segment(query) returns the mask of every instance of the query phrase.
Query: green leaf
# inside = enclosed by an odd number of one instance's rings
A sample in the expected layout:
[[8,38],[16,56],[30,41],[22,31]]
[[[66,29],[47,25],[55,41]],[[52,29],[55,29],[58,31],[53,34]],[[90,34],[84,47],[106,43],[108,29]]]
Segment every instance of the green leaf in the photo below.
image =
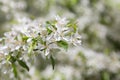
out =
[[57,30],[56,26],[54,26],[56,25],[48,21],[46,21],[46,25],[47,24],[51,26],[56,30]]
[[28,71],[29,71],[29,67],[28,66],[24,61],[20,60],[18,60],[18,63],[24,68]]
[[7,57],[7,61],[9,61],[11,57],[9,54]]
[[22,36],[22,40],[25,42],[30,38],[26,36]]
[[40,36],[36,38],[38,41],[39,42],[42,44],[44,44],[44,42],[42,38],[42,36],[41,38]]
[[70,22],[66,25],[71,28],[72,28],[74,33],[77,31],[77,26],[76,22]]
[[12,67],[14,75],[17,79],[18,76],[17,69],[16,70],[16,65],[14,64],[12,64]]
[[72,25],[73,27],[75,33],[77,30],[77,24],[75,23]]
[[57,41],[57,44],[58,46],[64,48],[67,52],[68,47],[68,43],[66,41],[60,40],[61,41]]
[[51,31],[48,27],[47,29],[48,35],[52,33],[52,29]]
[[55,62],[55,61],[52,55],[50,57],[53,70],[54,70]]
[[12,63],[15,63],[16,62],[16,58],[13,56],[9,56],[7,60],[8,60]]

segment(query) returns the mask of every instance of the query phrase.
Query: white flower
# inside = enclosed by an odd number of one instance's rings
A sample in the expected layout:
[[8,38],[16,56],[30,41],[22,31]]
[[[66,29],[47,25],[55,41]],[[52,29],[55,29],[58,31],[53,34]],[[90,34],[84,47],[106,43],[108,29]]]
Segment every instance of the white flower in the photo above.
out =
[[48,47],[45,51],[45,56],[49,56],[47,55],[51,52],[50,51]]
[[82,41],[81,40],[81,35],[77,34],[79,33],[74,33],[76,34],[72,35],[69,37],[64,38],[65,40],[71,43],[76,46],[82,45],[81,44]]
[[61,18],[61,17],[57,15],[55,18],[57,19],[55,19],[57,22],[58,27],[60,25],[64,25],[68,23],[69,22],[65,19],[67,18]]
[[3,46],[1,47],[0,48],[0,53],[4,55],[8,55],[9,51],[8,46]]

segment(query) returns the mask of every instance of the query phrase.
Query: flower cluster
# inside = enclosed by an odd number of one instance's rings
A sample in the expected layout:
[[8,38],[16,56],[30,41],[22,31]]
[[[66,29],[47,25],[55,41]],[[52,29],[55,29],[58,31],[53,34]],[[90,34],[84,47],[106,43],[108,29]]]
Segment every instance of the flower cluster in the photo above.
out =
[[28,53],[31,53],[31,51],[40,50],[40,51],[44,50],[46,56],[50,53],[50,49],[54,47],[59,48],[57,47],[62,47],[66,49],[68,48],[68,43],[73,43],[75,45],[80,45],[81,43],[81,37],[78,33],[76,29],[77,29],[77,25],[74,23],[70,23],[64,18],[60,18],[58,15],[55,20],[50,22],[48,20],[45,24],[41,24],[37,21],[31,22],[26,24],[18,25],[12,28],[12,31],[8,32],[7,31],[4,35],[6,36],[0,41],[4,42],[4,45],[0,48],[1,52],[1,53],[8,54],[11,52],[15,52],[13,51],[18,50],[21,48],[24,50],[22,51],[28,50]]
[[[67,50],[69,46],[70,42],[71,43],[74,45],[80,45],[81,43],[81,37],[77,31],[77,27],[76,23],[68,21],[66,18],[62,18],[58,16],[56,16],[55,20],[47,21],[46,22],[41,24],[39,21],[40,20],[30,21],[27,23],[14,25],[11,31],[5,33],[3,38],[0,39],[0,56],[4,56],[7,61],[8,61],[13,65],[17,61],[20,65],[28,70],[30,70],[29,69],[25,62],[21,60],[23,59],[23,55],[26,55],[28,52],[27,56],[28,55],[33,55],[37,53],[42,53],[46,56],[50,56],[50,57],[52,60],[53,61],[53,59],[52,55],[54,50],[61,51],[59,50],[63,49]],[[53,67],[54,67],[54,63],[53,63]]]

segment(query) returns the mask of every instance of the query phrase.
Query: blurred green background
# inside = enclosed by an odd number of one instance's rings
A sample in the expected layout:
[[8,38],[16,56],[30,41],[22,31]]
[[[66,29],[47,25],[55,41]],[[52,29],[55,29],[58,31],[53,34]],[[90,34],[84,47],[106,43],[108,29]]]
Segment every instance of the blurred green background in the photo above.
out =
[[[32,65],[29,72],[27,72],[23,71],[19,72],[21,79],[22,80],[120,80],[120,27],[120,0],[0,0],[0,37],[3,37],[4,33],[5,32],[10,30],[13,25],[21,24],[27,22],[27,20],[31,19],[32,20],[39,19],[42,21],[46,21],[53,18],[54,16],[59,15],[62,17],[66,17],[67,19],[71,19],[76,20],[79,30],[80,35],[81,33],[82,39],[82,45],[79,47],[72,47],[66,52],[61,52],[59,53],[54,55],[55,59],[56,67],[55,65],[55,70],[52,70],[52,68],[50,64],[50,61],[45,59],[42,55],[32,57],[35,59],[31,59],[31,62],[33,62],[33,67]],[[16,79],[12,77],[12,73],[8,73],[4,74],[1,70],[5,67],[4,66],[0,66],[0,80],[16,80]]]

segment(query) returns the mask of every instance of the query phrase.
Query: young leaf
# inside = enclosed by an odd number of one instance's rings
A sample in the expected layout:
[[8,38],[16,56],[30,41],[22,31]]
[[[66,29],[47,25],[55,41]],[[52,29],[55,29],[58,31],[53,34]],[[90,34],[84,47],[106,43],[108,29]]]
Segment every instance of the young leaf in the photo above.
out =
[[44,42],[42,38],[42,36],[41,38],[40,36],[36,38],[38,41],[39,42],[42,44],[44,44]]
[[28,66],[24,61],[20,60],[18,60],[18,63],[24,68],[28,71],[29,71],[29,67]]
[[48,35],[52,33],[52,29],[51,31],[48,27],[47,29]]
[[12,67],[14,75],[17,79],[18,76],[17,69],[16,70],[16,65],[14,64],[12,64]]
[[71,22],[67,24],[68,27],[73,29],[74,34],[77,30],[77,24],[74,22],[75,23]]
[[52,55],[50,57],[53,70],[54,70],[55,62],[55,61]]
[[26,36],[22,36],[23,43],[24,42],[25,42],[30,38]]
[[66,41],[60,40],[61,41],[57,41],[57,44],[58,46],[64,48],[67,52],[68,47],[68,43]]
[[46,21],[46,25],[47,24],[51,26],[56,30],[57,30],[57,29],[54,24],[48,21]]

